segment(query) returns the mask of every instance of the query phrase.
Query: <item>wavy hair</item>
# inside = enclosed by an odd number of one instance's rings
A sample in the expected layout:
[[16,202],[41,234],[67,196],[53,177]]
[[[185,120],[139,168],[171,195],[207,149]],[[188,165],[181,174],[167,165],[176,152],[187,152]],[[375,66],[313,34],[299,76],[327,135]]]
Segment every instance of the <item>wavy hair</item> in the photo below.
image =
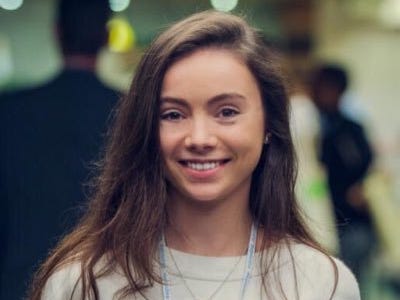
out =
[[[159,113],[161,87],[166,71],[176,61],[200,49],[211,47],[226,49],[235,53],[244,61],[257,81],[262,97],[266,118],[266,127],[271,134],[270,144],[264,146],[260,159],[252,177],[249,206],[252,216],[263,229],[263,246],[270,249],[284,241],[286,246],[290,247],[289,239],[304,243],[324,252],[311,237],[302,220],[295,198],[294,190],[296,174],[296,160],[290,132],[288,115],[289,105],[284,80],[278,66],[276,54],[266,46],[261,35],[240,17],[215,11],[208,11],[195,14],[173,25],[156,38],[144,55],[137,69],[128,95],[119,102],[113,126],[109,135],[109,140],[94,187],[94,191],[86,214],[73,231],[63,239],[39,271],[32,286],[31,299],[39,300],[46,281],[56,270],[71,261],[79,261],[81,265],[82,299],[93,298],[100,299],[96,279],[110,273],[118,266],[129,282],[120,295],[142,293],[155,282],[160,282],[160,276],[155,272],[154,263],[157,259],[158,244],[166,223],[167,186],[159,140]],[[271,263],[262,257],[261,264],[264,271],[263,284],[267,292],[266,274]],[[106,256],[106,263],[98,273],[94,271],[95,265]],[[337,267],[331,259],[336,274],[335,287],[337,283]]]

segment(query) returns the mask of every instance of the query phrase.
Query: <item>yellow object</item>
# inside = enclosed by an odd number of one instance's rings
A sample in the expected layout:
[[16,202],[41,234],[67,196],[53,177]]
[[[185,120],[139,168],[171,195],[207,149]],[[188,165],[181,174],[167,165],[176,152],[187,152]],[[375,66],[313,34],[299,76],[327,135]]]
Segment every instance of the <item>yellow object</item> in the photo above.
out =
[[126,19],[119,17],[115,17],[110,20],[107,25],[109,29],[109,47],[111,51],[118,52],[128,52],[132,50],[135,46],[136,42],[136,35],[132,27]]

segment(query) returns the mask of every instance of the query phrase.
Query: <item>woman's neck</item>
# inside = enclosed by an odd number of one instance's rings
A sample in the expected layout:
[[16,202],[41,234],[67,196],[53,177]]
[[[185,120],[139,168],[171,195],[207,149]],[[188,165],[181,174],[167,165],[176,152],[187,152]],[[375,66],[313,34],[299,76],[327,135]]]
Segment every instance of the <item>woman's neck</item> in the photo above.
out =
[[252,220],[248,207],[248,201],[225,201],[224,203],[212,204],[195,203],[194,201],[186,201],[183,199],[178,200],[176,199],[169,201],[168,214],[169,222],[165,234],[166,241],[168,246],[174,249],[194,254],[208,256],[233,256],[242,255],[246,252],[251,228]]

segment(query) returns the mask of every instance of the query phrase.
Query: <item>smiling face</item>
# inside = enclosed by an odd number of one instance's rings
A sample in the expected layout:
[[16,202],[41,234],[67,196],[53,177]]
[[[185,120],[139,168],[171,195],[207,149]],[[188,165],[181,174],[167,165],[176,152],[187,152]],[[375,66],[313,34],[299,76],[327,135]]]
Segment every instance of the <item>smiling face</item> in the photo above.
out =
[[222,201],[234,197],[248,201],[252,174],[260,158],[265,132],[264,123],[265,117],[260,92],[255,79],[243,61],[231,51],[227,50],[210,48],[198,50],[176,62],[168,69],[163,80],[161,94],[160,141],[167,172],[167,178],[171,185],[170,196],[204,202]]

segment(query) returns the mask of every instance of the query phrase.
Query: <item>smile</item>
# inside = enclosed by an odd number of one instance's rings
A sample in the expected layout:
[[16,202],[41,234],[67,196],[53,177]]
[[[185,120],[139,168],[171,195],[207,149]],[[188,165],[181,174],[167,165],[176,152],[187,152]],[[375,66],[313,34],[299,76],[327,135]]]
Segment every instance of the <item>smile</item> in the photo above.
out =
[[202,162],[196,161],[180,161],[180,163],[184,165],[184,166],[196,171],[207,171],[212,170],[217,168],[223,164],[224,164],[229,160],[215,160],[213,161],[206,161]]

